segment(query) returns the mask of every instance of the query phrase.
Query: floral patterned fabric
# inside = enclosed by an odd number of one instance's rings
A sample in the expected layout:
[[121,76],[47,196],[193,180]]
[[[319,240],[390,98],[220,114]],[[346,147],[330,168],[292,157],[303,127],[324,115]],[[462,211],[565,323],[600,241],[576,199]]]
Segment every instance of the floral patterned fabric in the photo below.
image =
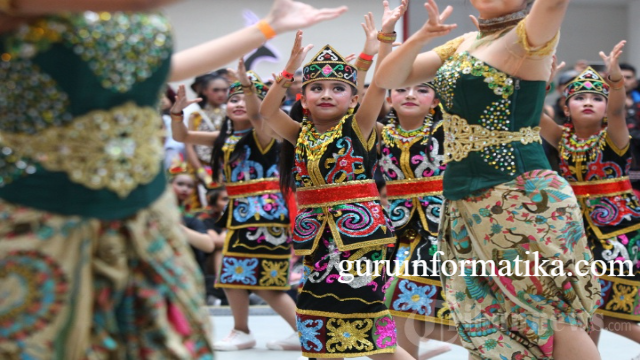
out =
[[[386,293],[386,303],[392,315],[442,324],[453,325],[447,304],[444,300],[444,291],[438,274],[439,262],[434,260],[438,242],[437,237],[440,220],[441,207],[444,201],[441,190],[428,195],[420,194],[405,196],[393,196],[389,193],[390,217],[398,236],[397,248],[395,261],[401,266],[396,270],[396,275]],[[429,115],[421,128],[408,132],[402,129],[399,124],[393,123],[386,125],[382,131],[381,156],[380,165],[387,184],[415,179],[433,178],[440,182],[445,169],[443,151],[444,134],[441,121],[435,123]],[[427,266],[417,268],[424,276],[414,276],[414,267],[421,259]]]
[[[291,254],[291,239],[289,229],[289,218],[285,200],[279,190],[256,191],[250,196],[230,196],[230,201],[218,224],[227,229],[227,235],[223,251],[222,266],[215,287],[227,288],[289,290],[289,269]],[[255,132],[252,128],[248,131],[236,131],[228,137],[223,148],[224,156],[224,174],[226,183],[231,184],[269,180],[277,181],[279,174],[277,168],[279,149],[274,139],[263,149],[258,142]]]
[[[580,196],[578,199],[582,209],[589,245],[597,261],[598,273],[605,273],[600,278],[603,302],[597,313],[612,317],[636,321],[640,321],[640,242],[640,201],[631,189],[614,195],[606,196]],[[560,159],[560,173],[571,183],[620,179],[628,175],[632,161],[630,146],[620,149],[611,141],[605,128],[594,138],[603,139],[589,146],[590,156],[581,156],[571,136],[564,136],[560,146],[568,154]],[[629,262],[633,265],[624,267],[624,274],[632,273],[632,276],[612,276],[610,262]],[[567,126],[564,134],[573,135],[573,130]],[[615,265],[615,273],[621,268]]]
[[[478,359],[546,359],[553,355],[553,322],[562,322],[589,330],[591,317],[601,302],[600,287],[596,278],[591,275],[590,266],[593,260],[583,228],[580,211],[571,188],[565,180],[549,169],[526,173],[507,183],[475,193],[465,199],[446,202],[440,237],[444,263],[442,278],[446,298],[463,344]],[[474,276],[483,272],[481,264],[474,268],[469,263],[452,277],[452,265],[446,260],[453,260],[457,264],[465,260],[491,260],[497,265],[496,276]],[[510,263],[515,272],[515,258],[530,261],[529,276],[510,276],[500,269]],[[549,276],[540,271],[536,274],[536,253],[539,265]],[[556,269],[561,263],[566,275],[558,274]],[[580,272],[588,274],[580,277],[575,269],[579,266]],[[521,275],[526,273],[525,266],[520,265]]]
[[180,220],[173,191],[168,190],[158,201],[128,220],[109,221],[53,214],[0,201],[0,302],[0,359],[60,360],[103,359],[213,359],[208,316],[204,310],[202,280],[198,267],[178,225]]
[[[352,282],[340,283],[340,261],[388,260],[387,244],[395,242],[391,225],[378,199],[363,203],[351,203],[313,208],[301,208],[296,220],[294,234],[294,246],[305,253],[304,262],[305,273],[299,291],[296,314],[303,355],[314,358],[359,357],[373,354],[394,352],[396,345],[395,324],[384,302],[384,295],[390,279],[384,274],[385,268],[380,269],[380,276],[370,275],[358,276],[355,270],[350,272],[354,277]],[[364,139],[353,116],[346,116],[334,128],[322,134],[317,134],[311,122],[303,123],[303,128],[297,143],[294,173],[297,188],[330,184],[355,182],[372,179],[377,162],[374,131],[369,139]],[[340,249],[340,244],[348,245],[349,249]]]

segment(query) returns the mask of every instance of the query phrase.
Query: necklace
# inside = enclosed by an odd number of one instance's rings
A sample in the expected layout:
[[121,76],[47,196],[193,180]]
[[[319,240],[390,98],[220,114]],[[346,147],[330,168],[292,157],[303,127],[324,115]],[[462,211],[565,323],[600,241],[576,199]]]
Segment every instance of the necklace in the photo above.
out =
[[246,128],[248,129],[240,130],[234,130],[233,133],[228,136],[223,146],[222,150],[225,152],[231,151],[232,152],[235,148],[236,144],[253,128]]
[[423,123],[419,128],[409,131],[403,129],[398,122],[396,125],[395,121],[390,121],[389,125],[385,126],[382,136],[385,144],[393,146],[402,147],[411,144],[416,137],[423,137],[421,144],[426,144],[429,138],[433,120],[433,114],[428,114],[425,118]]
[[296,154],[301,157],[307,156],[308,160],[311,161],[319,160],[326,150],[329,145],[337,138],[342,137],[342,126],[346,120],[351,115],[345,115],[337,124],[322,134],[317,133],[316,129],[312,122],[307,119],[303,120],[302,127],[297,143],[296,150]]
[[572,127],[565,126],[563,130],[560,151],[560,156],[566,160],[572,160],[575,162],[590,160],[588,161],[593,161],[596,157],[599,151],[604,149],[606,145],[605,129],[603,129],[597,134],[595,134],[586,139],[578,138]]
[[478,19],[479,27],[478,39],[480,39],[491,34],[497,33],[512,27],[525,18],[529,11],[528,7],[522,10],[502,16],[490,19]]

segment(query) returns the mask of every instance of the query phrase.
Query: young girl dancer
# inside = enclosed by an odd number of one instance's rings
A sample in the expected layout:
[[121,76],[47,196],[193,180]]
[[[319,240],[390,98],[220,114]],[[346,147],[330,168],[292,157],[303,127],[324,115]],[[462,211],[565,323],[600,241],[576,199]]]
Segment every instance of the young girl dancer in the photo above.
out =
[[[221,220],[227,230],[223,251],[222,267],[218,275],[216,287],[223,288],[232,310],[234,318],[234,327],[228,337],[213,344],[217,350],[236,350],[252,348],[256,343],[248,327],[249,289],[258,294],[295,329],[294,301],[282,290],[289,290],[288,279],[291,251],[291,239],[289,235],[289,220],[286,205],[278,185],[277,161],[279,148],[271,131],[267,128],[262,129],[262,121],[258,113],[260,102],[269,89],[255,76],[249,79],[240,60],[237,75],[239,81],[231,85],[227,105],[227,119],[219,132],[190,132],[179,120],[173,123],[173,135],[179,141],[213,145],[212,166],[215,175],[222,170],[230,202]],[[267,345],[278,349],[300,349],[294,335],[282,342],[274,342]],[[191,102],[184,99],[184,89],[180,88],[175,112],[181,111],[181,107]]]
[[[624,81],[618,59],[626,42],[622,41],[614,47],[609,56],[600,53],[608,67],[606,81],[593,68],[588,68],[568,84],[564,91],[565,101],[564,112],[569,120],[564,126],[557,125],[551,118],[543,116],[541,133],[549,143],[557,147],[560,154],[560,170],[574,190],[583,211],[588,240],[596,262],[602,293],[603,302],[596,312],[603,317],[603,328],[640,343],[640,290],[640,202],[633,192],[628,176],[632,160],[630,149],[629,134],[625,119],[625,100]],[[592,336],[597,344],[601,326],[596,326]]]
[[[560,26],[568,5],[569,0],[502,0],[495,1],[471,0],[471,4],[479,11],[479,32],[468,33],[432,51],[420,54],[421,48],[434,38],[449,33],[456,26],[443,24],[453,9],[449,7],[440,13],[434,0],[429,0],[426,6],[430,18],[425,25],[384,61],[375,79],[381,86],[395,88],[426,81],[435,76],[434,84],[444,109],[445,157],[447,164],[444,181],[445,204],[440,232],[442,259],[457,265],[462,261],[489,260],[500,267],[486,270],[466,264],[460,269],[451,265],[442,269],[445,294],[463,344],[475,358],[500,359],[540,358],[571,359],[599,359],[598,353],[587,333],[591,319],[600,299],[600,286],[589,270],[590,254],[576,199],[568,183],[551,170],[542,148],[538,125]],[[563,271],[554,276],[521,276],[514,270],[516,258],[535,264],[535,260],[560,263]],[[576,266],[587,276],[577,276]]]
[[[401,266],[395,269],[395,277],[386,294],[386,303],[396,322],[399,345],[418,359],[419,338],[426,336],[444,341],[457,339],[456,332],[448,329],[454,324],[443,296],[444,292],[441,284],[439,267],[432,268],[432,260],[437,250],[437,239],[441,207],[444,201],[442,194],[442,176],[445,170],[443,145],[444,137],[441,115],[432,82],[390,90],[387,101],[392,108],[393,117],[381,131],[381,158],[380,163],[386,182],[390,218],[398,237],[396,259]],[[424,261],[426,266],[416,268],[417,261]]]
[[257,24],[173,55],[171,25],[157,9],[175,0],[132,1],[72,0],[14,0],[0,2],[0,87],[3,99],[0,127],[0,221],[0,289],[13,289],[11,305],[2,304],[3,325],[0,349],[0,358],[74,360],[90,358],[135,359],[169,358],[206,360],[212,358],[207,315],[201,312],[203,303],[199,275],[181,231],[175,198],[166,181],[162,164],[163,153],[157,126],[162,123],[157,110],[159,95],[167,81],[181,81],[225,64],[258,47],[277,34],[337,17],[345,8],[316,10],[310,5],[289,0],[276,0],[268,16]]
[[[285,69],[263,103],[261,113],[269,125],[289,143],[289,152],[283,151],[282,174],[281,183],[285,191],[290,191],[294,180],[299,211],[294,230],[294,247],[297,254],[304,255],[306,277],[297,301],[297,325],[304,356],[318,358],[356,357],[366,355],[376,359],[411,359],[410,355],[396,346],[395,325],[384,302],[385,277],[368,274],[347,279],[340,277],[340,261],[381,260],[388,258],[387,245],[396,242],[386,215],[379,202],[379,197],[373,177],[376,164],[376,119],[384,97],[384,90],[374,85],[369,89],[358,111],[353,115],[357,103],[356,82],[357,70],[349,64],[329,44],[322,48],[303,69],[303,88],[301,102],[305,114],[301,124],[280,110],[279,105],[293,73],[302,63],[311,46],[302,47],[302,31],[296,37],[291,56]],[[382,40],[379,57],[383,58],[390,52],[394,25],[406,9],[406,1],[392,11],[385,0],[382,30],[377,37]],[[371,61],[367,48],[359,59]],[[353,280],[344,283],[340,280]]]

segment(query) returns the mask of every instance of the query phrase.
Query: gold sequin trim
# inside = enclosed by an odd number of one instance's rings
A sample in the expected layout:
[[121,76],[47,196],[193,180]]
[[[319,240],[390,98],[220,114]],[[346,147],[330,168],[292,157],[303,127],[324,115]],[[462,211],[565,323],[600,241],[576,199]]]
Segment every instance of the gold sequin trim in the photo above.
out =
[[552,39],[544,45],[537,48],[533,48],[530,44],[527,36],[525,24],[525,20],[521,20],[516,27],[516,32],[518,40],[518,45],[520,43],[529,56],[548,56],[554,54],[557,44],[558,44],[560,32],[557,32],[553,39]]
[[465,40],[464,36],[461,36],[452,40],[451,40],[444,44],[433,49],[440,58],[443,63],[452,56],[453,56],[458,48]]
[[460,161],[467,157],[470,152],[475,151],[481,151],[489,146],[504,145],[519,141],[525,145],[536,142],[541,143],[540,131],[540,127],[523,127],[517,132],[490,130],[479,125],[471,125],[464,119],[456,115],[444,113],[444,122],[445,140],[444,144],[445,152],[445,163],[452,161]]
[[108,110],[97,110],[76,118],[67,126],[50,128],[33,135],[0,132],[0,143],[3,147],[11,149],[17,157],[35,158],[48,171],[61,171],[67,173],[70,180],[95,190],[107,189],[116,193],[121,197],[125,197],[140,185],[149,183],[155,178],[160,170],[162,151],[159,134],[160,119],[157,110],[151,107],[140,107],[131,102]]

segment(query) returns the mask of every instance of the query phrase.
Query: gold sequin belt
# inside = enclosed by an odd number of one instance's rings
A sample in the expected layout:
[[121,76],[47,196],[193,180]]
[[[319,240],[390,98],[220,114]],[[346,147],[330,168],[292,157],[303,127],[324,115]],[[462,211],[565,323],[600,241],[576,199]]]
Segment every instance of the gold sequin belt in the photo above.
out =
[[66,172],[70,180],[94,190],[107,189],[116,193],[121,197],[125,197],[138,186],[152,181],[160,171],[163,149],[160,139],[160,120],[158,110],[152,107],[140,107],[132,102],[106,110],[96,110],[75,118],[73,122],[64,127],[51,127],[35,134],[19,134],[0,131],[0,147],[4,150],[9,149],[16,158],[28,158],[36,160],[46,170]]
[[540,135],[540,127],[525,127],[521,128],[516,132],[493,130],[488,129],[480,125],[469,124],[466,120],[457,115],[453,115],[445,112],[443,125],[445,133],[444,149],[445,151],[445,163],[453,161],[460,161],[466,158],[471,151],[481,151],[489,146],[504,145],[514,142],[520,142],[525,145],[536,142],[542,143]]

